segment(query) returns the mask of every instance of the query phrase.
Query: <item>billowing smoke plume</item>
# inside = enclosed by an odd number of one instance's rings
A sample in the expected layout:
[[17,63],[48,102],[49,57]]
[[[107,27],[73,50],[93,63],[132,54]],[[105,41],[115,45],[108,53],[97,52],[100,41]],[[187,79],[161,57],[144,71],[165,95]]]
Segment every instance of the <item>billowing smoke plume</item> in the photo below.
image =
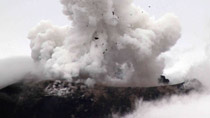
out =
[[91,78],[98,82],[107,83],[115,85],[119,85],[128,84],[146,86],[155,84],[154,79],[157,79],[162,72],[164,67],[163,61],[158,58],[160,54],[166,51],[175,44],[180,35],[181,28],[177,19],[174,15],[168,14],[157,20],[151,17],[143,10],[132,4],[132,0],[61,0],[61,2],[64,6],[64,14],[66,14],[72,23],[72,25],[63,27],[55,26],[45,20],[32,29],[28,36],[31,41],[32,57],[34,61],[43,67],[46,75],[51,78],[63,78],[73,80],[80,77],[87,78]]

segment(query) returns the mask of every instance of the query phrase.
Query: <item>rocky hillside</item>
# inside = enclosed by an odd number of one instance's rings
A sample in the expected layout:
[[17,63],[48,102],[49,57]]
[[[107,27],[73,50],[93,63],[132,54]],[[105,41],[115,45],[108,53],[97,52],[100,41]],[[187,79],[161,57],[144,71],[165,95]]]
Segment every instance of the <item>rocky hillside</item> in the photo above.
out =
[[31,84],[27,83],[20,83],[9,86],[0,90],[0,114],[1,118],[107,118],[112,117],[113,112],[115,114],[123,115],[134,110],[136,100],[141,99],[145,101],[155,100],[160,99],[164,96],[169,96],[175,94],[186,94],[195,89],[201,87],[200,81],[194,80],[174,85],[167,85],[156,87],[139,88],[137,87],[132,88],[130,87],[109,87],[100,85],[96,85],[93,87],[89,87],[84,84],[80,83],[71,83],[67,81],[63,80],[49,80],[47,81],[43,81],[36,83]]

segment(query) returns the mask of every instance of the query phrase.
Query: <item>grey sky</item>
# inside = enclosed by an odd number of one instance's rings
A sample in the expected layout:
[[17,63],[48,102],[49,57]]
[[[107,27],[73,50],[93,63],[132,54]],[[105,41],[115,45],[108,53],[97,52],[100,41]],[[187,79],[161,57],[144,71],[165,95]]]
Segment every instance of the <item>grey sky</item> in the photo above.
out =
[[27,40],[27,34],[30,29],[42,20],[50,20],[54,23],[58,25],[66,25],[68,22],[66,18],[62,13],[62,7],[58,0],[16,0],[18,1],[12,0],[1,0],[0,3],[0,58],[23,55],[30,55],[29,40]]
[[[67,25],[70,23],[67,19],[62,13],[62,6],[59,2],[59,0],[1,0],[0,3],[0,58],[23,55],[30,55],[29,41],[27,39],[27,34],[30,29],[34,26],[41,20],[51,20],[54,24],[61,25]],[[158,18],[168,12],[176,14],[179,18],[181,22],[182,28],[182,38],[178,43],[176,47],[179,48],[184,48],[189,47],[193,45],[201,43],[207,33],[207,29],[209,25],[210,17],[209,11],[210,1],[208,0],[134,0],[135,4],[143,8],[153,16]]]

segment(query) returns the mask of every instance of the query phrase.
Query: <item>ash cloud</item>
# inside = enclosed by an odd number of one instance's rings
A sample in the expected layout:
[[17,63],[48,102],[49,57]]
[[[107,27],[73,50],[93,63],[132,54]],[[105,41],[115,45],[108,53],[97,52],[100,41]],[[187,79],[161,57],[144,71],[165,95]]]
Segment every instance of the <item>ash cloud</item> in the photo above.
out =
[[68,79],[72,81],[82,76],[88,78],[94,79],[94,81],[109,85],[131,86],[148,86],[155,85],[158,77],[163,73],[164,63],[159,57],[162,53],[168,51],[176,42],[179,39],[181,28],[176,16],[168,14],[157,20],[149,16],[149,14],[142,9],[134,5],[131,0],[91,0],[87,1],[69,0],[60,0],[64,7],[64,14],[67,15],[71,22],[71,26],[56,26],[46,21],[43,21],[33,28],[27,37],[31,40],[32,59],[38,64],[43,66],[43,71],[48,78],[61,78]]

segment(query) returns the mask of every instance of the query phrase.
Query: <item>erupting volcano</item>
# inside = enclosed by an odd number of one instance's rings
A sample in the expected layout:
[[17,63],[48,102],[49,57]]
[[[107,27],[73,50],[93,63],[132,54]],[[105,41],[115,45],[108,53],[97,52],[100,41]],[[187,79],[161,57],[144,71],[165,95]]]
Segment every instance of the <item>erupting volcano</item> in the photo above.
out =
[[[208,82],[203,81],[203,78],[194,79],[186,74],[188,73],[198,78],[197,73],[202,73],[194,65],[185,72],[186,76],[182,76],[181,82],[171,81],[169,77],[164,75],[164,69],[173,65],[167,64],[165,59],[171,59],[164,56],[177,42],[181,37],[181,26],[177,16],[170,13],[164,15],[157,19],[141,8],[135,5],[132,0],[59,0],[63,6],[63,12],[68,18],[70,24],[63,26],[53,25],[52,21],[43,20],[30,30],[27,37],[30,41],[31,59],[19,58],[9,59],[5,61],[0,60],[0,117],[3,118],[99,118],[153,118],[157,116],[163,118],[177,115],[172,114],[177,111],[188,116],[190,115],[194,118],[197,114],[202,113],[207,116],[210,116],[203,106],[209,109],[208,101],[210,97],[208,90]],[[197,64],[204,70],[208,64]],[[202,106],[199,113],[194,109],[198,106]],[[191,115],[190,110],[194,110],[196,115]],[[181,110],[186,107],[187,115]],[[149,4],[147,8],[153,8]],[[184,78],[189,76],[191,79]],[[184,107],[185,103],[189,106]],[[181,118],[186,116],[180,115]]]
[[63,78],[72,81],[76,81],[81,77],[84,79],[91,79],[94,81],[108,85],[115,86],[152,86],[157,85],[157,79],[163,72],[164,65],[163,60],[158,58],[162,53],[168,51],[170,47],[174,45],[180,36],[180,30],[181,30],[179,22],[175,16],[171,14],[168,14],[157,20],[149,16],[149,14],[142,9],[134,5],[131,0],[61,0],[61,2],[64,6],[64,14],[66,14],[71,22],[71,25],[62,27],[56,26],[47,21],[43,21],[31,30],[28,36],[31,41],[32,57],[36,63],[42,66],[45,75],[50,78]]

